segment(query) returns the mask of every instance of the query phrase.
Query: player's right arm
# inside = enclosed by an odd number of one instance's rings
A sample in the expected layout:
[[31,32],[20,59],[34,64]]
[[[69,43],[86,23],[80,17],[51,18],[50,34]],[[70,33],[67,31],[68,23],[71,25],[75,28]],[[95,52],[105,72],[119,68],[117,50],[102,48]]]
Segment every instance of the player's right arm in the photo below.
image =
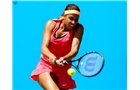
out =
[[50,49],[48,49],[51,36],[51,33],[54,28],[56,24],[56,22],[52,20],[50,20],[46,23],[43,36],[43,38],[41,50],[42,54],[48,58],[51,64],[54,64],[54,60],[56,60],[56,56],[52,53],[48,50]]

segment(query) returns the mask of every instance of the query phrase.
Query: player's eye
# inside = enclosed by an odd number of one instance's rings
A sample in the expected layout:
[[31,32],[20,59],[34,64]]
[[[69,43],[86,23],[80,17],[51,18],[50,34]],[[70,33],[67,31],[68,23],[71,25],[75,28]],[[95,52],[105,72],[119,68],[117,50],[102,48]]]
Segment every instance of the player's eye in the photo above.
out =
[[74,20],[74,18],[73,17],[69,17],[70,20]]
[[69,17],[70,20],[73,21],[78,22],[78,18],[74,19],[73,17]]

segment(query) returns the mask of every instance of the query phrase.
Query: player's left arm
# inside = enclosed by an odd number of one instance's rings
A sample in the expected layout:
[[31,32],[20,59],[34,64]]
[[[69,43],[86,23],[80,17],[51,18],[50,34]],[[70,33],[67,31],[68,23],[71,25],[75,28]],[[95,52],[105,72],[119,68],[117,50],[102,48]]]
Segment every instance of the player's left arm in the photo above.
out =
[[74,37],[73,38],[71,50],[67,55],[63,56],[64,61],[65,60],[69,60],[68,61],[70,60],[77,55],[79,48],[82,40],[83,32],[84,34],[84,29],[83,25],[79,24],[77,24],[79,25],[75,27],[74,32]]

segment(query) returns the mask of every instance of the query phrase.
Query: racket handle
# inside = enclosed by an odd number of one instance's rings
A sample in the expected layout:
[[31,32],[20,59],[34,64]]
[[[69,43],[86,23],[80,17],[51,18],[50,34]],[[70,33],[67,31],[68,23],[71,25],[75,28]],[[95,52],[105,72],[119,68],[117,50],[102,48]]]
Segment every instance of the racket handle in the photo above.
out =
[[55,59],[54,64],[57,65],[58,60],[56,60]]
[[62,62],[63,64],[67,64],[69,63],[65,60],[63,60]]
[[[69,63],[65,60],[63,60],[62,62],[63,64],[67,64]],[[56,60],[53,62],[57,65],[58,60]]]

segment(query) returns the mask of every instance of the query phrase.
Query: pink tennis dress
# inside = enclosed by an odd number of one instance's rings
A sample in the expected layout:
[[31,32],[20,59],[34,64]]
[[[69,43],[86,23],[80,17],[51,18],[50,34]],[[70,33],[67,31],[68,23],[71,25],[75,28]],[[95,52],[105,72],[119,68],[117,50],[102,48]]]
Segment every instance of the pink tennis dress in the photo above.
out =
[[[39,74],[40,74],[44,72],[53,72],[56,76],[58,80],[58,84],[57,82],[59,88],[67,89],[76,88],[76,85],[74,80],[72,80],[72,78],[67,74],[67,70],[71,67],[70,65],[66,65],[62,67],[56,65],[56,66],[50,64],[48,60],[48,58],[41,54],[41,58],[38,64],[37,65],[35,70],[33,70],[30,78],[36,81]],[[73,30],[69,30],[69,31],[64,37],[60,38],[55,38],[54,35],[55,33],[58,29],[61,22],[61,20],[54,20],[56,21],[56,25],[53,31],[52,31],[50,43],[50,46],[48,47],[51,53],[52,52],[58,59],[63,56],[64,56],[70,52],[72,43],[73,35]]]

